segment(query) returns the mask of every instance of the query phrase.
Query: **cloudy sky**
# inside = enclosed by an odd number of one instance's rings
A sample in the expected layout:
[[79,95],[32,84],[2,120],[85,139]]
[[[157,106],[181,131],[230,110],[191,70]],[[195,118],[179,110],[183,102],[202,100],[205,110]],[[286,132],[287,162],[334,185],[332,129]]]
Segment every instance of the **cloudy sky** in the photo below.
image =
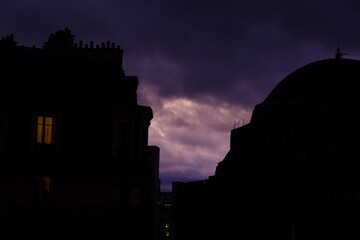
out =
[[109,40],[121,46],[124,51],[124,68],[126,75],[138,75],[140,82],[138,93],[139,104],[151,106],[154,114],[150,129],[149,144],[160,146],[160,174],[163,191],[170,191],[172,181],[190,181],[204,179],[214,174],[217,164],[222,160],[229,149],[229,135],[234,126],[249,122],[254,106],[264,100],[274,86],[291,72],[304,65],[317,60],[334,57],[337,46],[344,52],[352,54],[346,57],[360,59],[360,0],[304,0],[300,1],[278,0],[125,0],[0,0],[0,37],[13,33],[19,45],[42,47],[50,33],[69,27],[75,36],[75,42],[82,40],[86,43],[92,41],[96,44]]

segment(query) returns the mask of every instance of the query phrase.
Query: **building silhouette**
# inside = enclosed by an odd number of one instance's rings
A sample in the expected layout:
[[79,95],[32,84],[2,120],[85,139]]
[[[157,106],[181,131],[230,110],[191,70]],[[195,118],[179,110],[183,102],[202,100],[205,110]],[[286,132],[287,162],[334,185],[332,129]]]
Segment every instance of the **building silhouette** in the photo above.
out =
[[161,192],[160,195],[158,207],[158,239],[161,240],[174,240],[175,238],[175,217],[174,215],[176,207],[175,195],[171,192]]
[[95,46],[93,42],[85,45],[82,41],[74,43],[74,36],[68,28],[51,34],[42,48],[18,46],[12,34],[0,39],[0,65],[1,69],[0,96],[0,214],[1,221],[0,239],[85,239],[89,237],[127,239],[157,239],[157,212],[159,188],[159,148],[155,146],[148,146],[148,127],[153,116],[151,107],[137,104],[137,89],[139,82],[137,76],[127,76],[122,67],[123,49],[108,41]]
[[176,189],[176,240],[203,239],[292,240],[315,239],[358,239],[360,235],[357,223],[360,208],[360,85],[360,60],[346,59],[338,51],[335,58],[321,60],[310,63],[294,71],[277,84],[264,101],[255,106],[250,123],[231,131],[230,150],[218,165],[214,175],[204,180],[179,184]]

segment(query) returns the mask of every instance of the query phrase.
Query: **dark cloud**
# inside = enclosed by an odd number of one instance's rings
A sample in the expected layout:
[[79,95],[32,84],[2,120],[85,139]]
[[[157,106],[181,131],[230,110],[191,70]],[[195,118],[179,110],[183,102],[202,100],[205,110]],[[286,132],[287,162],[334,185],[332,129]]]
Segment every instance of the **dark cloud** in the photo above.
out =
[[[152,25],[147,32],[144,45],[148,47],[147,51],[153,51],[165,61],[169,61],[181,71],[176,79],[177,84],[173,84],[172,75],[156,76],[159,72],[154,70],[154,75],[147,74],[146,78],[160,84],[159,94],[165,97],[176,95],[183,95],[193,98],[206,94],[214,95],[225,101],[248,105],[252,105],[257,101],[261,100],[278,80],[279,71],[285,73],[298,67],[312,59],[317,59],[313,52],[301,52],[307,47],[312,48],[316,46],[316,54],[320,53],[322,57],[331,57],[337,45],[343,42],[348,43],[351,38],[355,36],[357,31],[347,32],[349,28],[355,30],[354,24],[355,12],[349,9],[349,4],[344,3],[316,2],[305,1],[292,3],[277,1],[277,5],[263,0],[245,4],[237,2],[230,3],[225,1],[224,5],[200,2],[202,4],[163,4],[158,12],[162,16],[153,18]],[[248,88],[238,88],[243,86],[245,81]]]
[[[50,33],[64,27],[70,27],[77,36],[77,39],[100,41],[109,40],[116,41],[125,49],[125,53],[134,63],[130,64],[128,71],[143,75],[144,81],[162,86],[157,89],[162,96],[182,95],[195,98],[204,94],[214,95],[226,101],[251,105],[260,100],[278,79],[274,79],[277,72],[283,67],[283,71],[300,66],[303,57],[300,51],[303,46],[316,44],[331,56],[337,44],[347,44],[350,51],[359,51],[355,40],[360,34],[357,26],[359,3],[352,1],[279,1],[156,1],[55,1],[29,1],[13,0],[4,5],[1,19],[3,32],[16,31],[20,42],[41,45]],[[151,70],[142,68],[135,63],[147,61],[151,64],[154,60],[160,63]],[[245,81],[250,91],[239,89]],[[297,59],[288,67],[288,58]]]

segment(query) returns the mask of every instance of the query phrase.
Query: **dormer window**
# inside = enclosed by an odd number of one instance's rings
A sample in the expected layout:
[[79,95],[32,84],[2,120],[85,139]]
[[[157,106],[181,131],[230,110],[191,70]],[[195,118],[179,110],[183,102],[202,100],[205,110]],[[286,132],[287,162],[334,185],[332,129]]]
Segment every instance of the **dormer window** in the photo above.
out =
[[55,142],[55,129],[56,125],[55,119],[54,117],[46,116],[38,116],[37,119],[37,138],[36,142],[39,144],[54,144]]

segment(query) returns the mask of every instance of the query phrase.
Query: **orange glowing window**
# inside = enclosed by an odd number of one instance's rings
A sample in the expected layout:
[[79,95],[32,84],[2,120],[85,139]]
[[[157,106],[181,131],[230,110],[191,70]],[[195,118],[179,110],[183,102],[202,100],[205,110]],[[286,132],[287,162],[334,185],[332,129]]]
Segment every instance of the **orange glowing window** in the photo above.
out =
[[42,116],[38,116],[37,119],[37,143],[46,144],[53,144],[55,139],[54,140],[55,126],[55,119],[54,117]]
[[36,176],[37,181],[42,184],[42,188],[45,192],[49,192],[50,190],[51,181],[51,177],[49,176]]
[[45,192],[46,191],[50,191],[50,186],[51,178],[48,176],[44,176],[42,179],[44,187]]

